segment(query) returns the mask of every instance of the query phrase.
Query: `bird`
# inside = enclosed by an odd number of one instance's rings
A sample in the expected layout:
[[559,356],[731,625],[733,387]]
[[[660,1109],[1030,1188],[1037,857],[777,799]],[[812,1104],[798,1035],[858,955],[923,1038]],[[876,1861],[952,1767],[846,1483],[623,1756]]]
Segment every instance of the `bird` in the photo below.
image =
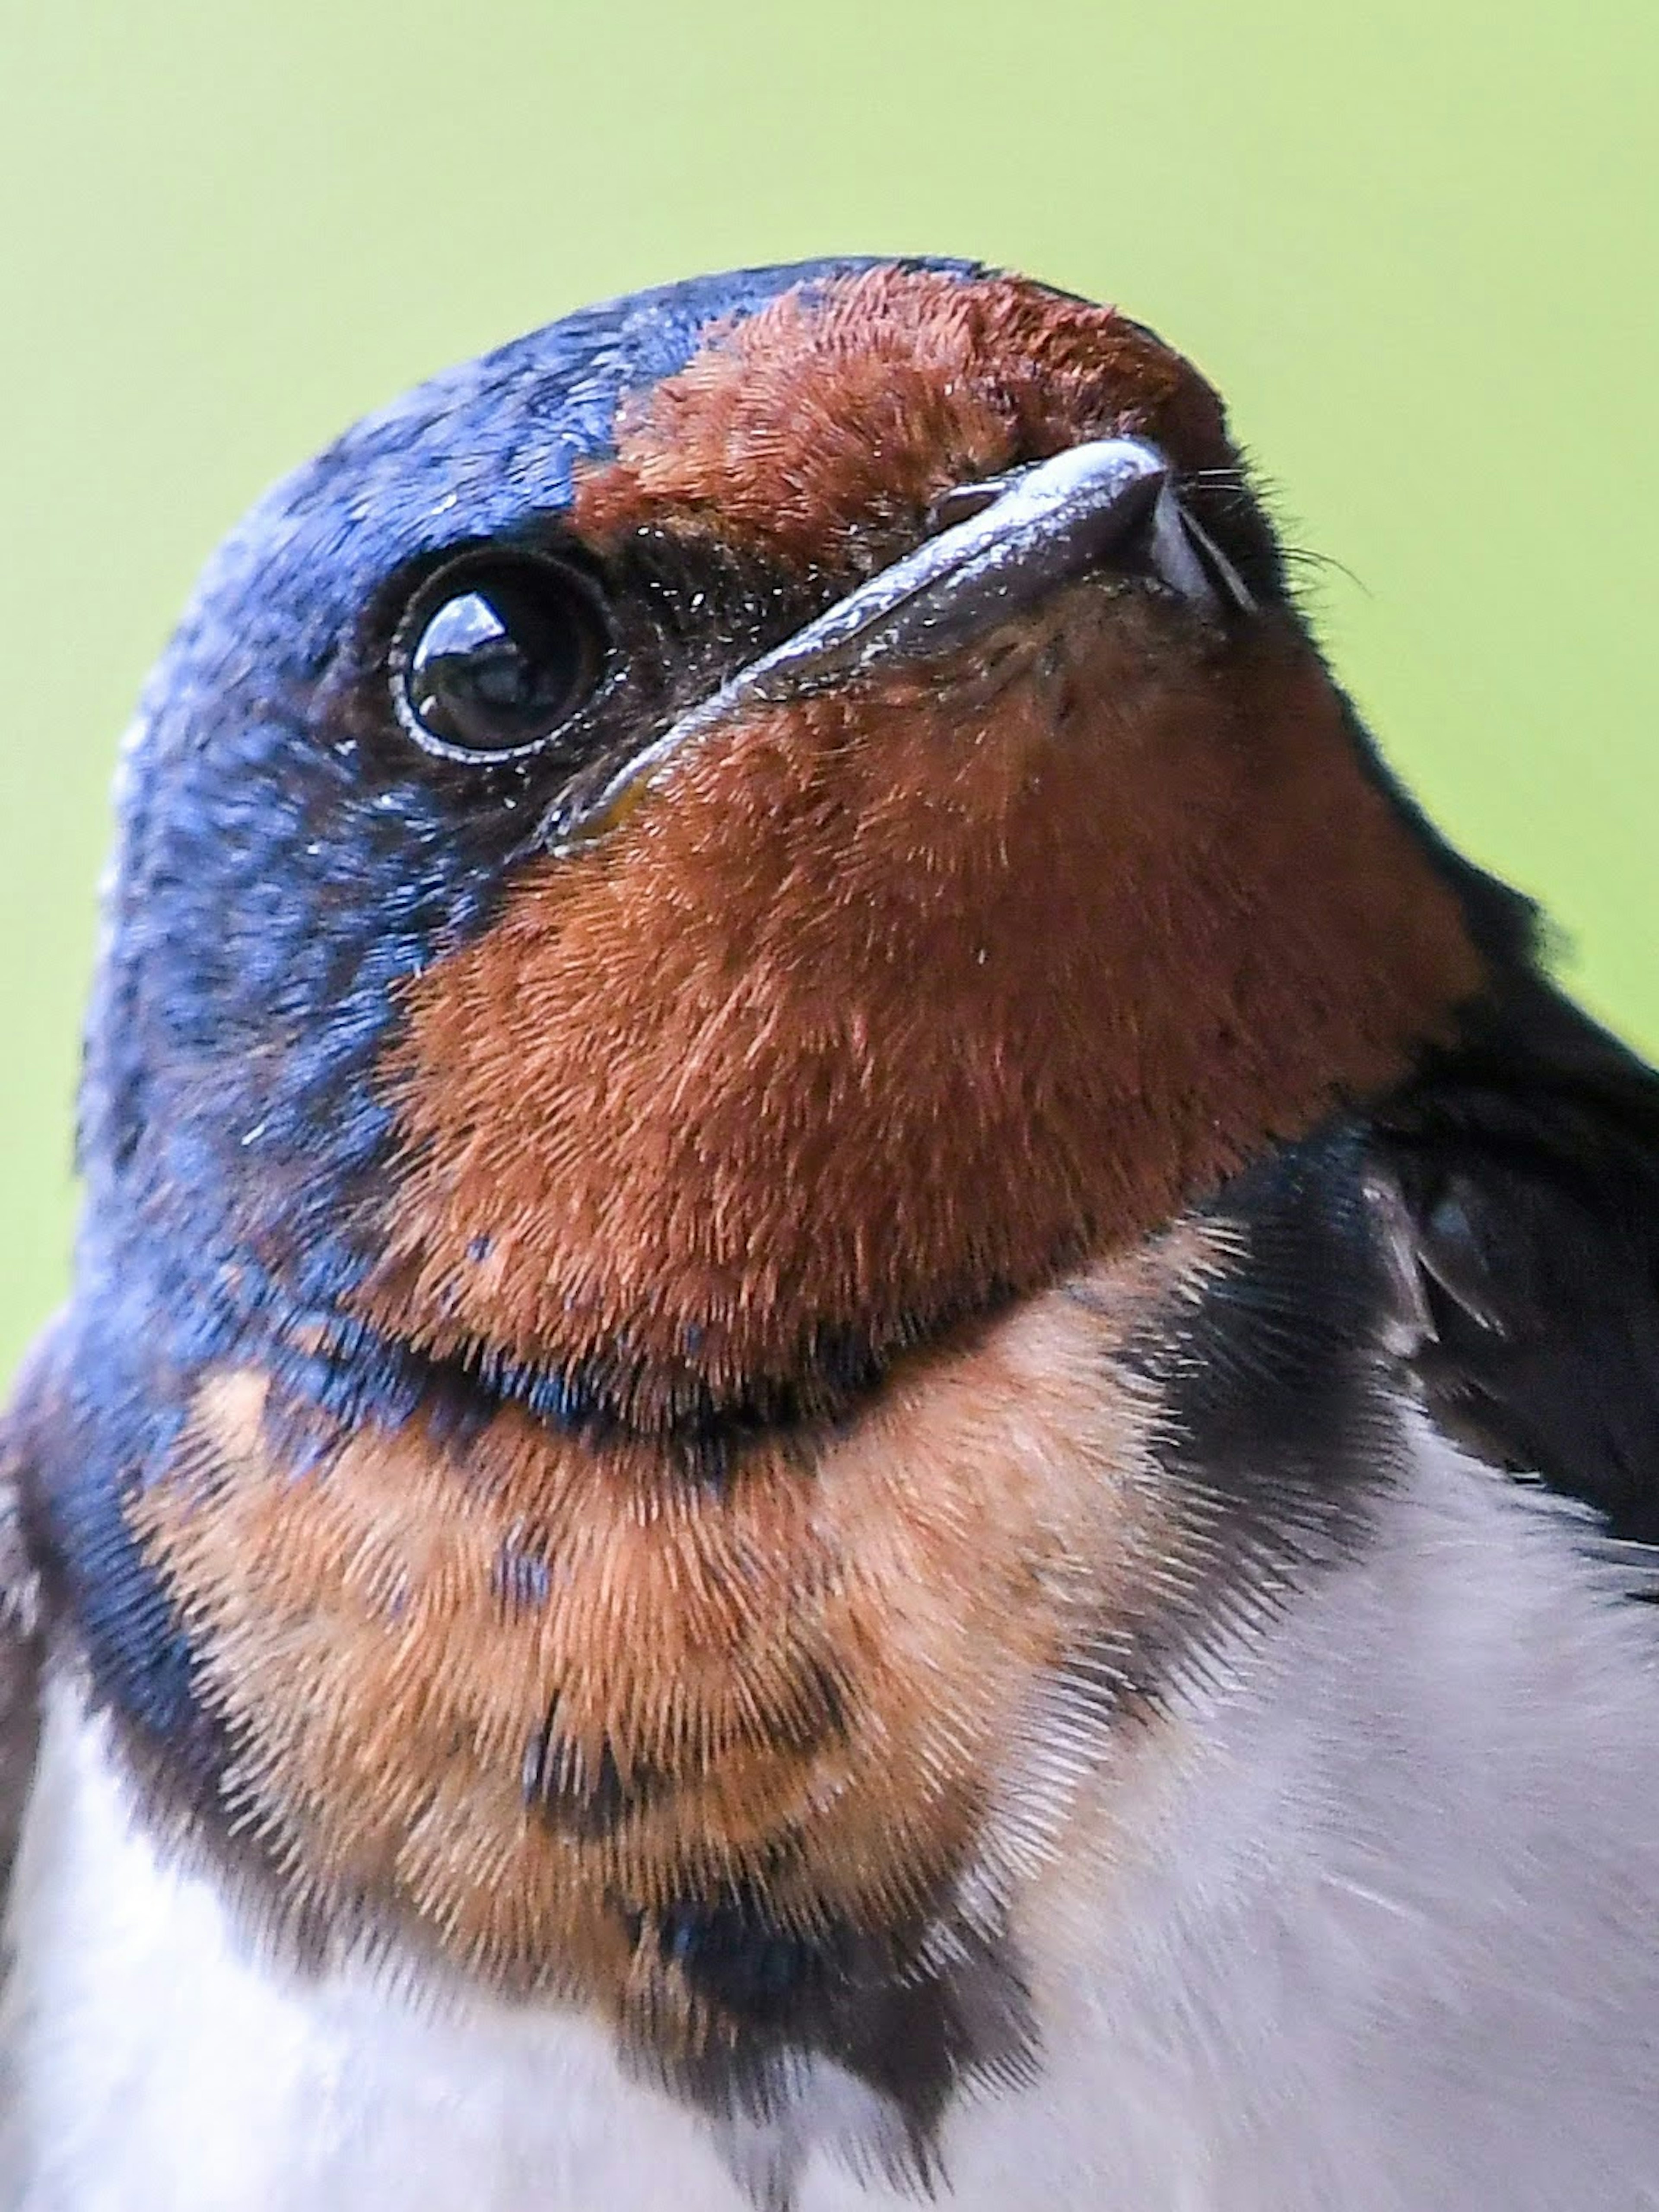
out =
[[883,258],[775,266],[670,285],[574,314],[429,381],[349,431],[264,499],[215,556],[143,696],[123,755],[77,1127],[84,1206],[69,1299],[25,1362],[0,1434],[0,1860],[9,1893],[0,2026],[0,2203],[17,2212],[1633,2212],[1659,2201],[1659,1078],[1553,980],[1539,908],[1447,842],[1391,771],[1323,656],[1253,469],[1200,371],[1122,312],[975,262]]

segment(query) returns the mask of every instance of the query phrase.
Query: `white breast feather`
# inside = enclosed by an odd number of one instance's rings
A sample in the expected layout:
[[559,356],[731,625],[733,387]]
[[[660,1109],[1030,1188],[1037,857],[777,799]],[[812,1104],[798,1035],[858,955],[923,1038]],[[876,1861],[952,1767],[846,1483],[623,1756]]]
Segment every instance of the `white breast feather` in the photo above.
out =
[[[1630,2212],[1659,2205],[1659,1621],[1589,1555],[1578,1517],[1463,1461],[1411,1414],[1416,1457],[1362,1557],[1299,1596],[1279,1626],[1149,1734],[1109,1818],[1036,1885],[1019,1927],[1044,2035],[1043,2072],[1031,2089],[979,2099],[954,2114],[944,2137],[952,2212]],[[574,2014],[400,1992],[364,1965],[307,1982],[247,1954],[207,1879],[161,1862],[132,1820],[100,1727],[58,1686],[15,1899],[16,1959],[0,2042],[0,2209],[32,2212],[742,2212],[746,2200],[703,2121],[622,2074],[601,2032]],[[817,2151],[799,2191],[799,2212],[895,2212],[916,2200],[860,2184]]]

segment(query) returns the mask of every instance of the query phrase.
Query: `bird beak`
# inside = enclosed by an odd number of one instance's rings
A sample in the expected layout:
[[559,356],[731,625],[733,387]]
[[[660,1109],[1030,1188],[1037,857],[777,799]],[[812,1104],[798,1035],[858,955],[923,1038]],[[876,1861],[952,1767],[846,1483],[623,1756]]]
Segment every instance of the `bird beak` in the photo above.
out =
[[1030,610],[1060,586],[1095,571],[1152,582],[1209,616],[1254,611],[1255,600],[1231,563],[1182,507],[1171,485],[1169,463],[1154,447],[1133,437],[1092,441],[994,479],[954,488],[934,510],[941,528],[701,701],[558,826],[555,847],[584,843],[620,821],[689,743],[750,706],[774,704],[830,687],[884,660],[921,663],[947,655]]

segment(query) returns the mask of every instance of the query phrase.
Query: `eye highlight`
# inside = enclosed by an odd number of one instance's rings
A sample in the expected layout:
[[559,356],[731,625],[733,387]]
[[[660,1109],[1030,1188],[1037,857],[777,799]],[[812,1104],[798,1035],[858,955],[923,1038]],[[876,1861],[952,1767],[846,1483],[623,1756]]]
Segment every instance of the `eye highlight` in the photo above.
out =
[[428,579],[410,601],[394,635],[390,670],[394,708],[404,729],[425,750],[449,759],[501,761],[532,754],[544,745],[597,690],[606,672],[612,643],[601,603],[593,585],[567,565],[544,555],[482,550],[463,555]]

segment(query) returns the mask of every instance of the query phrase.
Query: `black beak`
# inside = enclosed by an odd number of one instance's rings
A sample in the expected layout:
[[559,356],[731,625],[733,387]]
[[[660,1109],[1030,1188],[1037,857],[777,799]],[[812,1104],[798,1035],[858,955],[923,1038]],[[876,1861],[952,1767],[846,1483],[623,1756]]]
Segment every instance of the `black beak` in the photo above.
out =
[[1253,612],[1255,601],[1231,563],[1180,506],[1165,457],[1144,440],[1125,437],[1091,441],[994,480],[957,487],[940,502],[933,518],[944,526],[699,702],[634,760],[586,806],[566,833],[586,838],[613,821],[684,744],[751,704],[773,703],[826,687],[886,659],[923,662],[945,655],[1034,607],[1058,588],[1091,573],[1142,581],[1213,617]]

